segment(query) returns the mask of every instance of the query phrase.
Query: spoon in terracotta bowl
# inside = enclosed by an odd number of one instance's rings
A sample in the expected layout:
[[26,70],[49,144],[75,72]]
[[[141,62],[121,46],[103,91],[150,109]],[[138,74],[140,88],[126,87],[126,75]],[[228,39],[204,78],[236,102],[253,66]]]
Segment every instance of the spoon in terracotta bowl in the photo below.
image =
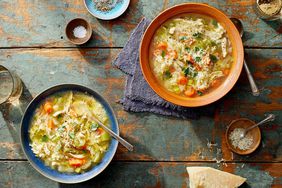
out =
[[[249,82],[250,83],[253,96],[259,96],[260,94],[260,93],[257,87],[253,77],[251,73],[245,60],[244,58],[244,65],[247,75]],[[239,33],[241,37],[241,39],[244,33],[243,25],[241,21],[239,19],[235,18],[230,18],[230,19],[236,27],[239,32]]]

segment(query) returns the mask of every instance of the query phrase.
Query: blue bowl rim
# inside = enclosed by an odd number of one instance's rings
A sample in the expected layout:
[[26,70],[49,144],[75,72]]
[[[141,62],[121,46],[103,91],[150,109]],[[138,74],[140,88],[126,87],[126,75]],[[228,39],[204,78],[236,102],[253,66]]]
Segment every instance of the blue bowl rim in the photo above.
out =
[[[100,94],[92,89],[86,86],[79,84],[71,84],[67,83],[65,84],[60,84],[54,85],[40,92],[32,99],[26,108],[22,118],[21,120],[20,129],[20,141],[23,152],[26,157],[33,168],[37,170],[39,173],[48,178],[54,181],[61,183],[71,184],[76,183],[80,183],[91,179],[100,174],[101,172],[105,170],[112,160],[116,152],[118,145],[118,141],[114,140],[114,149],[111,156],[110,157],[104,166],[97,172],[92,174],[85,178],[78,181],[74,181],[70,180],[71,181],[65,181],[59,178],[58,178],[51,176],[46,173],[34,163],[34,161],[30,159],[31,158],[27,155],[26,150],[23,144],[23,136],[24,138],[23,131],[23,123],[25,116],[26,118],[26,113],[30,107],[34,102],[36,100],[46,92],[54,88],[58,88],[60,91],[60,87],[64,86],[77,87],[88,90],[96,94],[103,99],[106,104],[110,110],[112,114],[114,119],[114,123],[116,124],[117,132],[115,133],[119,135],[119,127],[117,119],[111,106],[107,100]],[[89,93],[89,95],[93,95],[91,94]],[[53,94],[57,92],[52,93]]]
[[84,4],[88,12],[93,16],[99,19],[104,20],[112,20],[117,18],[123,14],[127,9],[130,3],[130,0],[124,0],[125,5],[124,7],[126,8],[122,9],[121,10],[118,14],[115,14],[117,15],[111,17],[109,16],[104,16],[102,17],[90,11],[86,3],[87,0],[84,0]]

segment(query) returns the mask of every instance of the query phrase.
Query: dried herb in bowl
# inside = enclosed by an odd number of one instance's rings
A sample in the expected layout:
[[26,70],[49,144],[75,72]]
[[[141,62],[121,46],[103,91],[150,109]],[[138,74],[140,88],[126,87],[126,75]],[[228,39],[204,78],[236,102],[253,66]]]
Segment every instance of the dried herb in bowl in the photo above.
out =
[[124,0],[93,0],[94,5],[96,9],[103,12],[107,12],[113,9],[116,5],[117,4],[122,2]]

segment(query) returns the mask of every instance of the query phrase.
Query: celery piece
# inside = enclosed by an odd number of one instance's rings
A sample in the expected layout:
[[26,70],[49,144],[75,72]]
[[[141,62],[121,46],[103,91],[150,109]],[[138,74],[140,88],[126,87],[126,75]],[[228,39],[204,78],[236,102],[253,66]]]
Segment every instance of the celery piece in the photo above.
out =
[[102,158],[102,154],[99,152],[98,152],[95,154],[94,163],[99,163],[100,162]]
[[101,135],[100,139],[102,140],[100,141],[106,141],[110,140],[111,137],[110,136],[107,132],[103,132]]
[[49,136],[46,135],[42,136],[41,141],[43,142],[47,142],[49,138],[47,137]]
[[82,172],[81,171],[81,168],[75,168],[75,172],[78,173]]
[[180,89],[179,86],[173,86],[172,90],[176,93],[180,93]]

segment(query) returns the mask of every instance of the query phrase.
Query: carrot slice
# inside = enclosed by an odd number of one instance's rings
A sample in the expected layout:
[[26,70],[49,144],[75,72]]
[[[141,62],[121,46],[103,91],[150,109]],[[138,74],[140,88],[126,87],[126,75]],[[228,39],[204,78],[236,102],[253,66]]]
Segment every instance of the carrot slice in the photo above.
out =
[[192,87],[187,87],[186,91],[183,93],[187,96],[190,97],[194,95],[195,93],[195,89]]
[[158,49],[162,50],[166,50],[168,46],[169,45],[165,42],[160,42],[157,46]]
[[43,107],[45,112],[49,114],[53,111],[52,105],[51,102],[46,102]]
[[173,57],[173,59],[177,59],[178,58],[178,54],[177,51],[173,50],[169,50],[169,52],[168,52],[170,57]]
[[69,160],[69,164],[74,167],[79,167],[83,165],[84,163],[85,165],[86,160],[85,159],[71,158]]
[[214,80],[213,80],[211,84],[211,86],[215,87],[219,85],[219,83],[220,83],[218,79]]
[[229,73],[231,71],[228,69],[224,69],[223,72],[223,73],[226,77]]
[[176,69],[172,66],[170,66],[169,69],[170,73],[173,73],[175,70]]
[[55,125],[52,119],[49,119],[48,124],[48,128],[52,129],[55,128]]
[[100,127],[98,128],[97,128],[96,132],[100,135],[101,134],[105,131]]
[[189,80],[185,77],[180,77],[178,81],[178,84],[182,85],[186,85],[188,81]]

